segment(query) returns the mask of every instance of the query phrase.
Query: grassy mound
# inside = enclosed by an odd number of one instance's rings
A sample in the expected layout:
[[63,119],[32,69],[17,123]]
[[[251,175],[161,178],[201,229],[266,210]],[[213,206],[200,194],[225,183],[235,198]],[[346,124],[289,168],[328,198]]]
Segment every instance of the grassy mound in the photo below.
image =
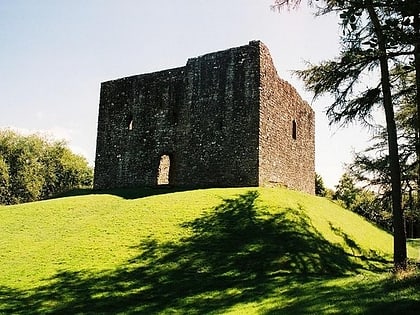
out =
[[[214,189],[174,192],[167,190],[128,190],[105,194],[79,196],[0,208],[0,313],[145,313],[189,313],[193,314],[222,313],[334,313],[349,314],[382,312],[386,314],[418,312],[420,308],[419,278],[412,277],[402,280],[392,279],[386,272],[392,264],[392,237],[355,214],[341,208],[327,200],[288,190],[260,188]],[[418,259],[418,249],[409,246],[409,253],[412,259]]]

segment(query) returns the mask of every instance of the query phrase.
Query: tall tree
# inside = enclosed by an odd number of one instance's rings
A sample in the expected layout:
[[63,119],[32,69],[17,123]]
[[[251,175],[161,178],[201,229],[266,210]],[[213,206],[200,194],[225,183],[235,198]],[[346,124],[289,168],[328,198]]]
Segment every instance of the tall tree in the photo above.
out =
[[[389,164],[392,192],[393,226],[394,230],[394,265],[396,269],[405,269],[407,257],[405,228],[402,205],[401,182],[401,174],[392,90],[392,78],[390,68],[402,63],[405,57],[414,53],[410,50],[418,38],[412,35],[415,21],[418,17],[417,1],[359,0],[325,0],[322,6],[318,6],[317,14],[325,14],[333,12],[339,13],[343,30],[343,35],[341,39],[342,49],[340,56],[334,60],[326,61],[318,65],[312,65],[306,70],[296,72],[304,81],[307,87],[314,92],[315,97],[328,93],[335,96],[335,100],[327,111],[331,123],[338,122],[346,123],[356,120],[369,123],[368,117],[377,105],[381,104],[385,114],[386,122]],[[360,86],[361,77],[366,76],[374,79],[376,70],[380,81],[376,84],[365,87]],[[285,6],[296,7],[301,1],[276,0],[273,6],[280,8]],[[415,15],[413,23],[409,19],[400,19],[404,11],[406,16]],[[403,28],[407,22],[412,28]]]
[[[404,81],[414,81],[411,76],[407,77],[403,76],[397,86],[398,92],[396,112],[395,116],[398,133],[399,151],[401,170],[401,177],[403,204],[405,219],[407,226],[407,233],[410,232],[412,238],[420,218],[420,214],[418,205],[417,162],[416,143],[417,145],[416,116],[415,91],[409,87],[413,85]],[[383,204],[385,209],[387,206],[391,191],[387,147],[386,129],[380,126],[371,140],[372,145],[361,152],[355,153],[353,161],[349,166],[349,170],[356,179],[377,192],[378,201]]]
[[372,39],[377,38],[377,51],[375,54],[379,60],[381,77],[381,82],[383,106],[385,114],[388,138],[389,163],[390,169],[392,192],[393,225],[394,229],[394,264],[397,269],[405,269],[407,257],[406,242],[406,238],[403,213],[402,205],[401,182],[401,170],[399,161],[398,144],[398,139],[392,97],[389,66],[388,63],[389,56],[387,50],[388,44],[386,34],[386,30],[381,23],[377,12],[372,0],[361,1],[361,5],[365,7],[373,27]]
[[394,23],[394,27],[391,34],[401,42],[402,42],[411,48],[408,53],[413,55],[413,60],[407,65],[405,65],[404,69],[408,75],[412,74],[414,77],[414,83],[412,88],[407,90],[408,91],[415,95],[414,102],[416,110],[415,119],[416,145],[415,143],[417,179],[417,206],[420,207],[420,125],[420,2],[417,0],[408,0],[404,1],[397,1],[388,3],[388,8],[392,8],[397,13],[396,16],[399,19]]

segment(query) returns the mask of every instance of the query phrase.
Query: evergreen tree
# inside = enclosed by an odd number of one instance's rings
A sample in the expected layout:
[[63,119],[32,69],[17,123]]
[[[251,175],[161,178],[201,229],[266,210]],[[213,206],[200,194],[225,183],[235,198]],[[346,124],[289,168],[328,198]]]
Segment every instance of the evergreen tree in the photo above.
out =
[[324,184],[322,177],[318,174],[316,174],[315,177],[315,194],[318,196],[325,197],[327,194],[327,190]]
[[[318,14],[339,13],[343,34],[341,39],[342,49],[340,56],[332,60],[326,61],[318,65],[311,65],[307,70],[299,71],[298,75],[304,80],[307,87],[315,93],[315,97],[328,93],[334,95],[334,103],[328,107],[327,113],[331,123],[346,123],[356,120],[369,124],[369,119],[373,109],[380,105],[385,112],[387,136],[388,156],[388,165],[390,177],[392,201],[394,236],[394,265],[396,269],[405,269],[407,257],[406,240],[402,204],[401,181],[401,172],[393,95],[391,82],[395,79],[392,75],[393,69],[404,64],[409,68],[410,64],[408,57],[412,56],[415,61],[417,92],[419,96],[418,72],[419,42],[418,22],[420,7],[418,1],[358,0],[335,0],[317,1],[322,4],[318,9]],[[276,0],[274,6],[278,8],[285,6],[295,6],[299,4],[300,0]],[[376,75],[380,78],[379,82],[364,87],[360,84],[361,78],[366,77],[374,78]],[[419,125],[420,119],[416,119]]]

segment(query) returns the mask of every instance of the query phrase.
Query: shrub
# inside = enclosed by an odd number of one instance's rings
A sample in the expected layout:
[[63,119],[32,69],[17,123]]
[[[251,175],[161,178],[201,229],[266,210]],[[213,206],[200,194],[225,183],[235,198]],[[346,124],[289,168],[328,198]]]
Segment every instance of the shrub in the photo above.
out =
[[12,204],[33,201],[50,197],[56,194],[67,190],[92,185],[93,171],[84,157],[73,154],[64,141],[52,141],[39,135],[34,135],[24,136],[16,132],[9,130],[0,130],[0,203],[5,204]]

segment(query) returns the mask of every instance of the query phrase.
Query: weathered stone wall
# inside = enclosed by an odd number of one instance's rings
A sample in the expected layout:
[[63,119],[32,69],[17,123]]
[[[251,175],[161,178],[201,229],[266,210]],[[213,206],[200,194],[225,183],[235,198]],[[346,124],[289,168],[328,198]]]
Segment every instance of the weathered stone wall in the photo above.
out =
[[160,72],[130,77],[103,83],[101,89],[98,123],[97,150],[96,156],[94,186],[98,188],[126,187],[140,185],[151,185],[157,182],[157,174],[161,154],[169,154],[172,149],[175,135],[175,121],[177,117],[177,107],[179,100],[183,98],[183,67]]
[[170,175],[169,181],[171,185],[204,187],[217,186],[258,186],[258,140],[259,72],[258,45],[248,45],[189,59],[185,67],[120,79],[103,83],[101,89],[94,187],[104,188],[146,185],[152,186],[157,184],[159,162],[162,155],[170,155]]
[[315,125],[314,112],[306,102],[302,100],[295,89],[287,82],[279,78],[267,48],[261,42],[260,66],[261,80],[260,115],[259,178],[259,186],[280,185],[314,194],[315,188],[315,143],[314,139]]
[[180,119],[185,119],[178,126],[177,152],[182,163],[174,180],[174,184],[200,186],[258,186],[258,180],[258,133],[259,79],[258,48],[249,45],[206,55],[188,60],[186,67],[186,86],[185,105],[180,113]]
[[[100,100],[94,186],[98,189],[147,185],[152,186],[157,185],[159,170],[168,167],[159,165],[162,155],[169,155],[169,184],[176,186],[209,187],[214,186],[255,186],[276,183],[313,193],[314,175],[309,179],[313,171],[313,128],[313,113],[307,104],[303,102],[292,87],[278,78],[267,49],[257,40],[246,45],[189,59],[184,67],[119,79],[102,83]],[[297,137],[295,141],[290,141],[291,119],[296,119]],[[308,149],[308,154],[301,151]]]

